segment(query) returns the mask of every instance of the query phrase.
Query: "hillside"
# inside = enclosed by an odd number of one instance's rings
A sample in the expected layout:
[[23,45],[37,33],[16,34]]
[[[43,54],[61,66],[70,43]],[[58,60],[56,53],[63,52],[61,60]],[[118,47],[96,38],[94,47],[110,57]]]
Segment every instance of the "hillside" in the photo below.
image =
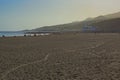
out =
[[97,30],[97,31],[104,32],[120,32],[120,18],[116,18],[116,19],[105,20],[103,21],[91,24],[91,26],[95,26]]
[[117,12],[117,13],[105,15],[107,18],[120,18],[120,12]]
[[[51,32],[54,31],[82,31],[82,28],[87,25],[88,26],[93,24],[93,26],[99,26],[97,25],[102,26],[102,29],[98,28],[101,30],[102,30],[104,26],[106,29],[109,29],[105,27],[109,27],[109,25],[110,24],[111,24],[113,25],[112,21],[116,24],[114,24],[114,26],[116,25],[118,25],[119,22],[118,19],[117,19],[118,23],[117,24],[115,22],[117,17],[118,18],[120,18],[120,12],[117,12],[117,13],[105,15],[103,15],[93,18],[87,18],[86,20],[79,22],[74,22],[66,24],[55,25],[51,26],[46,26],[38,28],[31,30],[30,31],[34,32],[35,31],[40,32],[44,31],[42,32],[47,31]],[[106,23],[102,24],[102,22],[104,22],[105,20]],[[113,27],[112,25],[110,28],[113,29],[112,27]],[[109,31],[111,29],[107,30]],[[113,20],[111,20],[112,18]],[[108,25],[107,23],[108,23],[109,23]]]

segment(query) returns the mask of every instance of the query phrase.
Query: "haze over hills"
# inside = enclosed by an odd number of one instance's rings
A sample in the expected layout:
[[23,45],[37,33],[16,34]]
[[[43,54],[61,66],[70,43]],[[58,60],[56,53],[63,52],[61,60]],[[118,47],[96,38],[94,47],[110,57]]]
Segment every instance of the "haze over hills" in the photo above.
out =
[[117,12],[117,13],[106,15],[104,15],[108,18],[119,18],[120,16],[120,12]]
[[98,33],[99,32],[120,32],[120,18],[114,18],[116,19],[111,19],[102,21],[95,23],[91,24],[91,26],[95,26]]
[[93,18],[87,18],[86,21],[97,20],[105,20],[109,19],[118,18],[120,17],[120,12],[116,12],[116,13],[105,15],[101,15],[97,17]]
[[92,26],[96,27],[97,31],[103,31],[101,30],[106,31],[112,31],[112,29],[114,33],[114,31],[118,31],[116,32],[120,31],[119,24],[120,26],[119,22],[120,24],[120,12],[115,13],[106,15],[101,15],[97,17],[93,18],[87,18],[86,20],[79,22],[74,22],[66,24],[55,25],[51,26],[46,26],[38,28],[32,30],[28,30],[33,32],[34,31],[40,32],[45,31],[50,31],[48,32],[55,31],[82,31],[83,27],[88,26]]

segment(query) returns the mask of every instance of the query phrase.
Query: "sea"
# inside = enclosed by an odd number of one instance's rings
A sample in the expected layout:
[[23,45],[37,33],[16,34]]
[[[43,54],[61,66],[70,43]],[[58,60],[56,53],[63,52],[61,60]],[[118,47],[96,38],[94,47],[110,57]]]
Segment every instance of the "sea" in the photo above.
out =
[[24,36],[24,32],[20,31],[0,31],[0,37],[4,36],[8,37],[17,36]]
[[[25,32],[21,31],[0,31],[0,37],[4,37],[2,36],[9,37],[20,36],[24,36],[25,34]],[[47,36],[45,35],[50,35],[50,33],[42,33],[41,34],[37,34],[35,35]],[[31,34],[32,37],[34,34]],[[31,35],[26,35],[29,36]]]

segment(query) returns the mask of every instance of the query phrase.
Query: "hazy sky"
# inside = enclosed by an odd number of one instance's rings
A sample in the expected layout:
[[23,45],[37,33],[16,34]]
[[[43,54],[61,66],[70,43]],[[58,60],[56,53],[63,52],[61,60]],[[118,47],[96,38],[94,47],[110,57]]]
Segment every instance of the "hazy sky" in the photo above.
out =
[[65,23],[67,23],[75,21],[80,21],[88,17],[94,17],[100,15],[109,14],[107,13],[112,13],[120,11],[120,0],[0,0],[0,31],[5,30],[3,31],[12,30],[18,30],[27,29],[31,29],[43,26]]

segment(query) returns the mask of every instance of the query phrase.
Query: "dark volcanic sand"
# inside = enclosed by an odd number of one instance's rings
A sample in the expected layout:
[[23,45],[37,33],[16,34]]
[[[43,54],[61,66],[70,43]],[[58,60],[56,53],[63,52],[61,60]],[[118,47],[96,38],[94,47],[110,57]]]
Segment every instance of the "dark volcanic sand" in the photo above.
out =
[[51,35],[47,36],[29,37],[20,37],[0,38],[0,80],[120,80],[120,34],[105,34],[101,33],[97,34],[92,34],[94,33],[88,34],[89,33],[84,34],[76,33],[72,34],[67,34]]

